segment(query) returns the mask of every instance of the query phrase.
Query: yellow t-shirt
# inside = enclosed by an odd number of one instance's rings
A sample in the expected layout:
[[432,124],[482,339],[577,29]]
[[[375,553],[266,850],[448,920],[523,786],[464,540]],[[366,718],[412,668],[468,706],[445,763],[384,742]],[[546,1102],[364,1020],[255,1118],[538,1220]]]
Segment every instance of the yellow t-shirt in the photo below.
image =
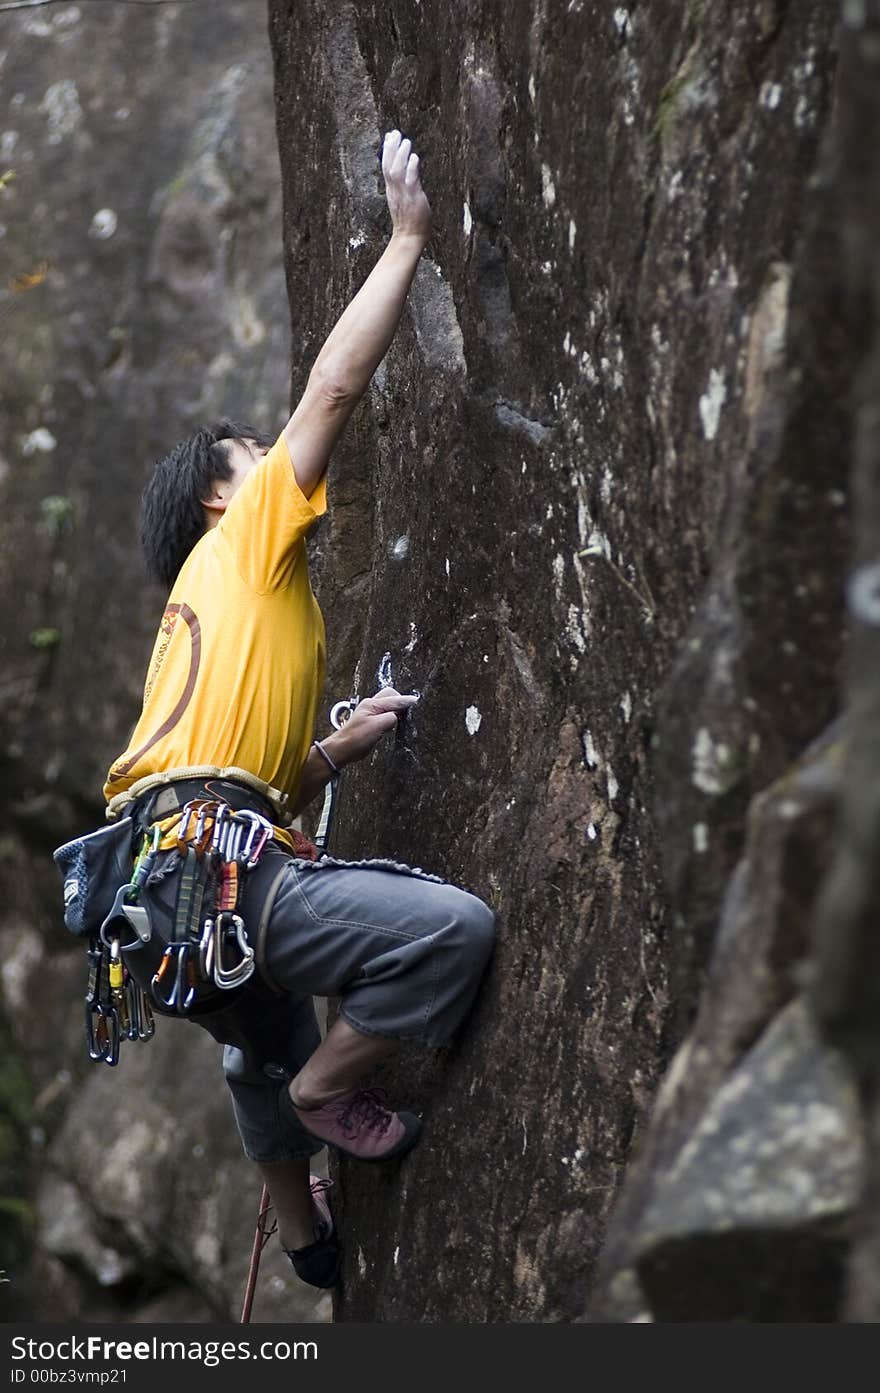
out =
[[112,764],[103,791],[108,800],[148,775],[202,765],[241,768],[294,797],[312,739],[317,705],[323,685],[325,649],[323,618],[310,586],[304,536],[311,524],[326,511],[326,484],[323,478],[307,501],[297,484],[283,434],[264,458],[251,469],[217,525],[201,537],[184,564],[172,588],[159,629],[146,682],[142,712],[125,752]]

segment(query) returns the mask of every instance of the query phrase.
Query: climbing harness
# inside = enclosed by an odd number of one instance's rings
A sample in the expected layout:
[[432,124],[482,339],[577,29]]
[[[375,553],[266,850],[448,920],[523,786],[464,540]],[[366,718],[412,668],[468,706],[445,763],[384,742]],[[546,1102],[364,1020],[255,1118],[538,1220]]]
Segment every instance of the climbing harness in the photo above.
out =
[[[188,800],[177,813],[150,824],[143,833],[129,878],[119,885],[123,843],[130,850],[133,823],[130,818],[58,849],[54,857],[65,875],[65,919],[72,931],[88,937],[85,1012],[86,1041],[89,1059],[115,1066],[119,1061],[122,1039],[148,1041],[155,1033],[154,1013],[189,1016],[220,1008],[250,980],[257,966],[254,948],[249,941],[241,902],[247,878],[259,865],[276,829],[266,816],[248,807],[235,809],[219,798],[203,797]],[[170,852],[180,868],[176,903],[169,941],[160,936],[139,898],[161,855]],[[124,948],[152,943],[156,969],[148,980],[137,981],[123,958]],[[316,854],[314,848],[297,834],[287,832],[302,855]]]

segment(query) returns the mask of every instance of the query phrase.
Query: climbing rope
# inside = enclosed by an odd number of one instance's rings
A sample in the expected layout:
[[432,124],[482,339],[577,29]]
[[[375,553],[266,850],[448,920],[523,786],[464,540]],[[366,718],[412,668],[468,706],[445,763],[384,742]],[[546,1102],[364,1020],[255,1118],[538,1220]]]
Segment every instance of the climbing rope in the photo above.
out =
[[271,1227],[267,1227],[269,1214],[272,1208],[268,1189],[264,1182],[262,1187],[248,1275],[240,1323],[249,1323],[262,1251],[271,1236],[277,1229],[277,1222],[273,1221]]

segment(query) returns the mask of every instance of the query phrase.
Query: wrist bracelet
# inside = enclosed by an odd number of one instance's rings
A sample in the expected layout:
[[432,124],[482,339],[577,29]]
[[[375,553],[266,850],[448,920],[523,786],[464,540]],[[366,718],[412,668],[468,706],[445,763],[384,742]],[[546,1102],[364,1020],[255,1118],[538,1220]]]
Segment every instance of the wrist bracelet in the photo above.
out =
[[341,772],[329,754],[320,742],[317,739],[313,741],[313,747],[317,748],[332,771],[335,777],[339,776]]

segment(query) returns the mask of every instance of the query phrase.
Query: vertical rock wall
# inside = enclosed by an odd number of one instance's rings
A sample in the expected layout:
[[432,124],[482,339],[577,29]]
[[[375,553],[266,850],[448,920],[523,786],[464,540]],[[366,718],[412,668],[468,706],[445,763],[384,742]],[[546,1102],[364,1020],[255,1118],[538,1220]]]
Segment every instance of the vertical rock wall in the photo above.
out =
[[[399,738],[346,778],[336,848],[341,855],[393,854],[465,883],[499,911],[500,944],[478,1008],[461,1041],[440,1056],[407,1055],[386,1072],[397,1099],[426,1111],[425,1139],[397,1170],[342,1167],[347,1272],[336,1315],[343,1320],[570,1320],[590,1309],[611,1319],[752,1318],[832,1317],[861,1170],[858,1102],[839,1058],[827,1058],[791,970],[809,951],[809,922],[837,797],[837,749],[826,728],[839,707],[851,382],[858,356],[831,273],[840,249],[824,235],[831,192],[816,179],[832,109],[838,6],[828,0],[752,0],[747,5],[534,3],[271,0],[289,293],[296,327],[294,397],[331,323],[374,264],[388,229],[377,162],[382,131],[396,126],[412,137],[436,219],[401,329],[336,459],[319,575],[332,655],[327,698],[369,693],[385,655],[396,685],[423,693]],[[677,1307],[663,1297],[682,1233],[712,1228],[705,1215],[647,1225],[655,1183],[701,1129],[714,1136],[719,1108],[727,1136],[765,1137],[767,1165],[754,1211],[747,1176],[723,1214],[745,1231],[767,1218],[771,1237],[729,1244],[713,1287],[700,1249]],[[685,1099],[665,1142],[646,1129],[658,1082],[699,1007],[693,1040],[664,1096]],[[806,1119],[825,1108],[825,1142],[796,1155],[778,1107],[789,1086]],[[735,1098],[768,1071],[777,1082],[740,1118]],[[710,1182],[676,1170],[679,1195],[715,1193]],[[642,1156],[639,1171],[608,1230],[626,1164]],[[806,1229],[774,1266],[773,1232]],[[737,1272],[751,1260],[766,1264],[748,1297]],[[788,1265],[801,1255],[807,1275],[792,1293]],[[722,1146],[709,1160],[730,1175],[738,1164]],[[794,1201],[786,1190],[794,1172],[812,1177]],[[647,1257],[633,1247],[645,1224]]]

